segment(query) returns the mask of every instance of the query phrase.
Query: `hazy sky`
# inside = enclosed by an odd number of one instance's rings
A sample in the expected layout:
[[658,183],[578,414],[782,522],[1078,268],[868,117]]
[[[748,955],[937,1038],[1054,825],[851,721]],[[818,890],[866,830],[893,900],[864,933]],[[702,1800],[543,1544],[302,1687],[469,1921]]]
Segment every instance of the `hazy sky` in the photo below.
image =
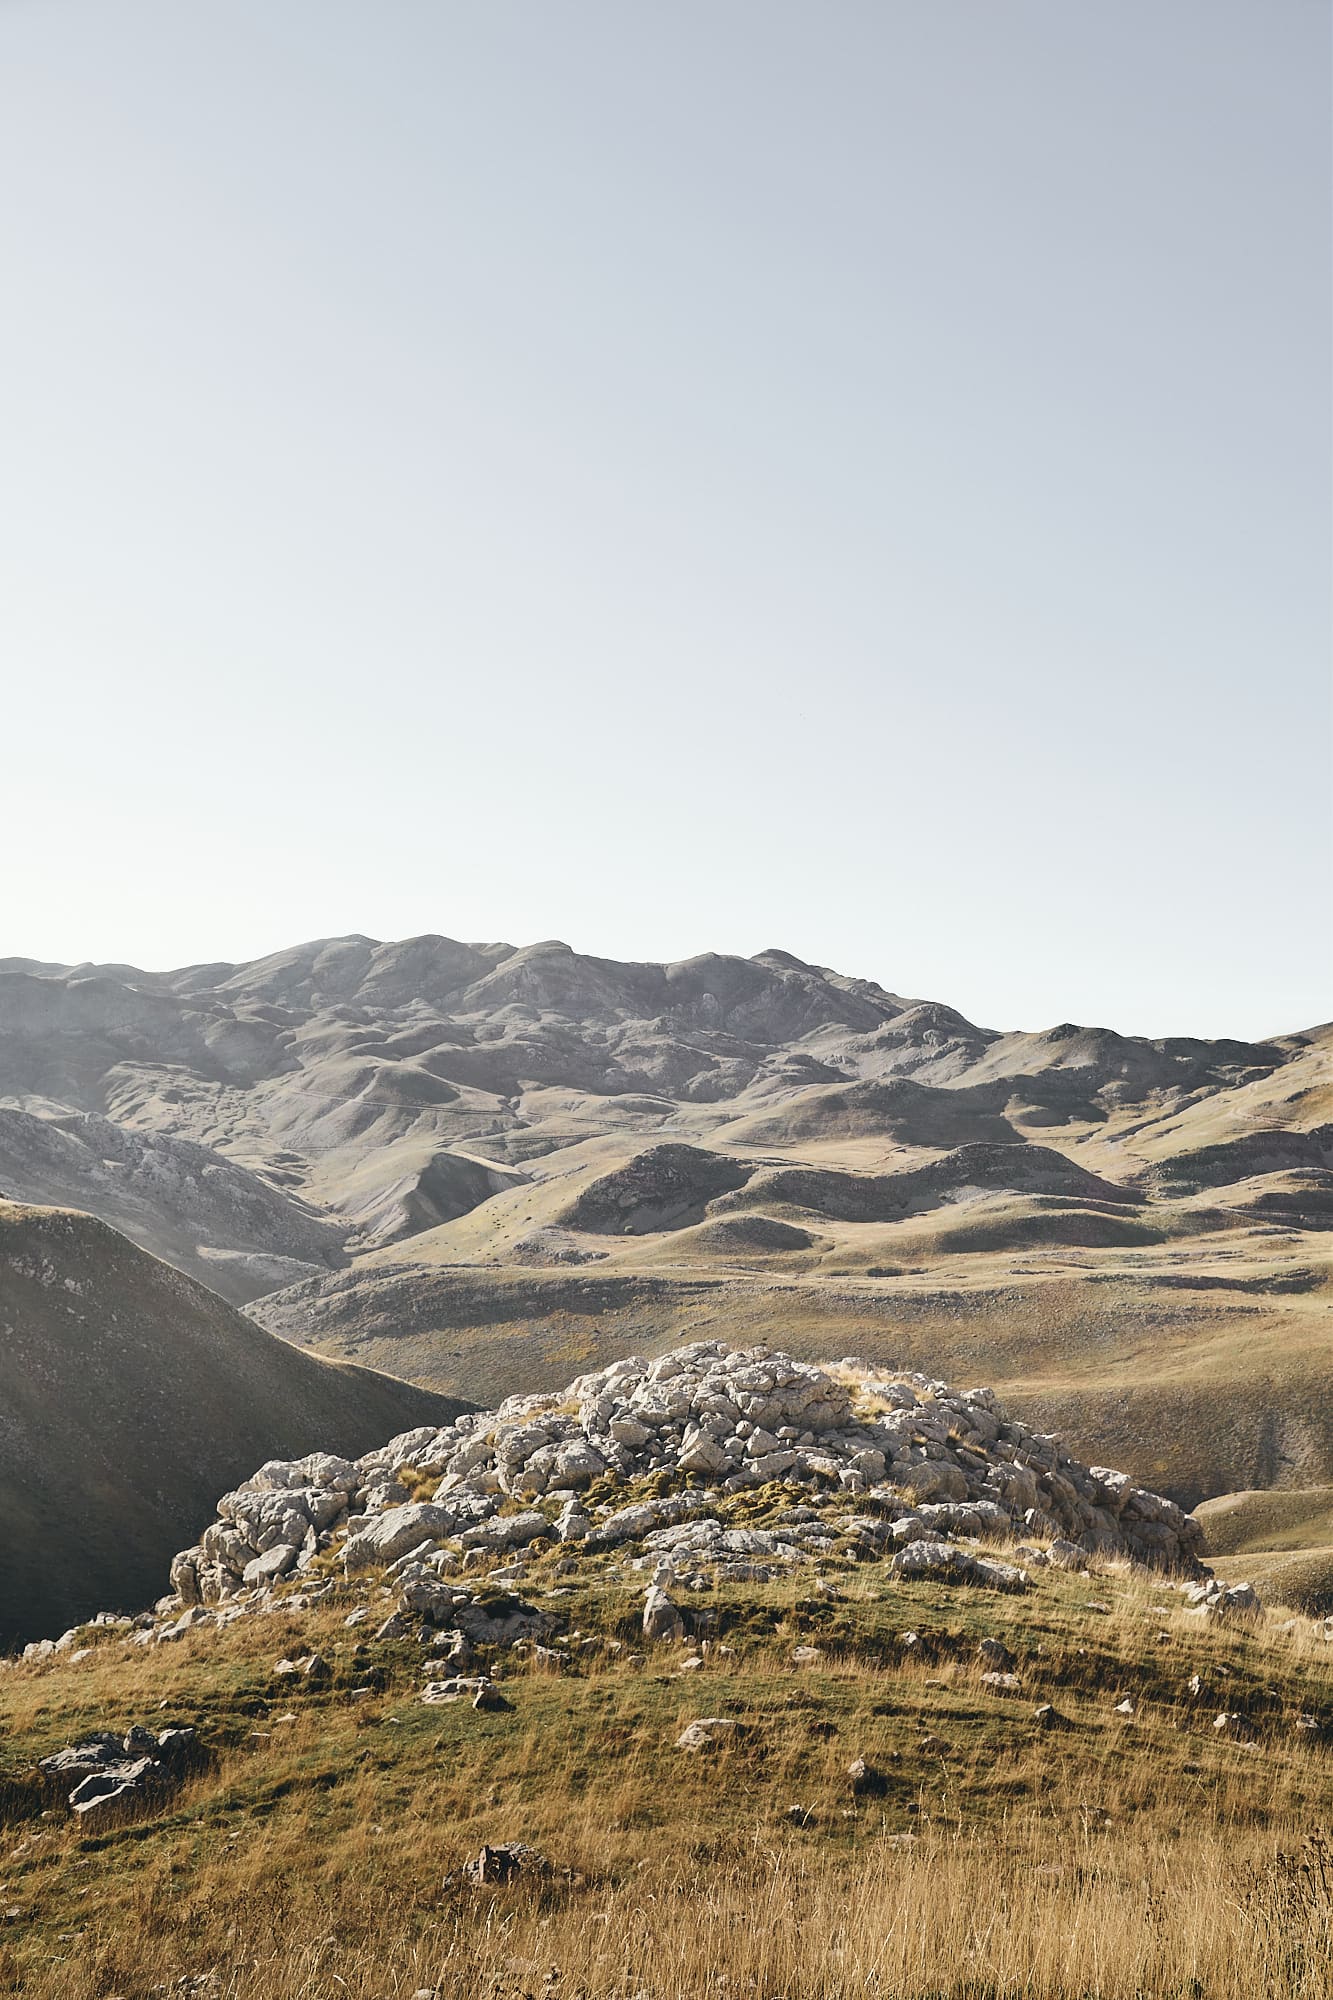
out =
[[4,954],[165,964],[255,954],[322,933],[549,938],[610,955],[660,958],[776,945],[1007,1027],[1089,1019],[1143,1032],[1266,1033],[1331,1014],[1329,11],[1322,0],[603,0],[0,0],[0,591]]

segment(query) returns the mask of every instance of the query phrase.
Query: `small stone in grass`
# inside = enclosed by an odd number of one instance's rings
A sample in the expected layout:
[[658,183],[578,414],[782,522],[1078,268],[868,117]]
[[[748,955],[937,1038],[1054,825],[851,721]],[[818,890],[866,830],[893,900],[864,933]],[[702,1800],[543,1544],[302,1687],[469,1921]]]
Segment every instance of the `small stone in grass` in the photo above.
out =
[[1059,1729],[1071,1727],[1069,1720],[1050,1703],[1042,1703],[1034,1711],[1033,1719],[1038,1727],[1046,1729]]
[[694,1752],[713,1750],[730,1740],[739,1725],[735,1719],[720,1717],[699,1718],[688,1724],[676,1740],[676,1749]]
[[864,1757],[858,1757],[848,1767],[847,1773],[854,1796],[863,1797],[882,1797],[888,1788],[888,1780],[885,1774],[869,1764]]

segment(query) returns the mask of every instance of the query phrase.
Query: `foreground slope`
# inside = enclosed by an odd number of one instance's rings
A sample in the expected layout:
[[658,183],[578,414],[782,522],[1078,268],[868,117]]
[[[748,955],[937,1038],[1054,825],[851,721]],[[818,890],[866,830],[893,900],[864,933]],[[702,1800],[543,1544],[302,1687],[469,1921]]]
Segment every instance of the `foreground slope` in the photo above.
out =
[[[173,1571],[184,1596],[137,1620],[90,1625],[0,1671],[0,1813],[12,1823],[0,1979],[43,2000],[218,1991],[245,2000],[327,1991],[405,2000],[565,1995],[574,2000],[732,2000],[735,1995],[893,1993],[924,2000],[1322,1999],[1333,1971],[1333,1875],[1319,1830],[1329,1795],[1330,1627],[1262,1610],[1250,1592],[1190,1578],[1193,1538],[1176,1512],[1010,1420],[988,1393],[695,1342],[653,1364],[622,1362],[552,1394],[412,1431],[361,1457],[268,1465],[223,1500],[216,1528]],[[237,1569],[244,1542],[312,1507],[326,1524],[279,1575]],[[1155,1518],[1169,1537],[1139,1551],[1176,1567],[1145,1569],[1129,1552]],[[962,1498],[925,1500],[931,1473]]]
[[140,1605],[159,1592],[165,1563],[193,1526],[203,1526],[219,1491],[264,1457],[330,1443],[335,1449],[358,1450],[407,1422],[444,1419],[459,1404],[370,1371],[316,1360],[267,1335],[216,1297],[84,1214],[0,1203],[0,1521],[0,1638],[30,1637],[107,1605]]

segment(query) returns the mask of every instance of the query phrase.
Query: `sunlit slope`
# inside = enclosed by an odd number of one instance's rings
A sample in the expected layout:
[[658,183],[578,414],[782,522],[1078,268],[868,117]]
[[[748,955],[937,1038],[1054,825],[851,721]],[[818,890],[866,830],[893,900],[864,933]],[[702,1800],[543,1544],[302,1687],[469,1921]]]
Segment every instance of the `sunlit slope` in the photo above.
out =
[[1226,1494],[1206,1503],[1198,1512],[1207,1536],[1210,1562],[1225,1576],[1252,1575],[1272,1597],[1324,1615],[1333,1609],[1333,1485],[1298,1491],[1246,1491]]
[[[1162,2000],[1323,2000],[1329,1972],[1328,1887],[1319,1838],[1329,1794],[1329,1644],[1305,1621],[1204,1625],[1159,1576],[1046,1572],[1026,1596],[881,1577],[878,1565],[836,1557],[788,1581],[720,1582],[690,1604],[709,1643],[644,1643],[642,1572],[570,1562],[558,1546],[502,1587],[466,1573],[489,1605],[549,1608],[568,1672],[515,1649],[472,1669],[495,1674],[503,1707],[422,1701],[431,1670],[416,1635],[377,1636],[385,1601],[376,1572],[328,1573],[319,1603],[295,1585],[274,1610],[149,1648],[104,1627],[78,1635],[91,1652],[13,1665],[0,1678],[0,1774],[10,1819],[0,1985],[41,2000],[184,1992],[205,1967],[224,1966],[240,2000],[292,2000],[293,1995],[652,1995],[654,2000],[876,1992],[973,2000],[983,1991],[1057,2000],[1141,1993]],[[35,1764],[95,1728],[180,1724],[199,1730],[200,1765],[155,1813],[94,1828],[77,1823]],[[461,1872],[484,1846],[522,1840],[549,1858],[551,1877],[475,1890]],[[737,1741],[706,1755],[675,1748],[686,1725],[705,1715],[735,1719]],[[324,1673],[275,1677],[275,1662],[315,1655]],[[984,1681],[997,1647],[1015,1670],[1011,1688]]]
[[1333,1546],[1333,1485],[1297,1491],[1251,1490],[1221,1495],[1205,1503],[1197,1513],[1206,1530],[1209,1552],[1219,1556],[1242,1555],[1254,1550],[1299,1551]]

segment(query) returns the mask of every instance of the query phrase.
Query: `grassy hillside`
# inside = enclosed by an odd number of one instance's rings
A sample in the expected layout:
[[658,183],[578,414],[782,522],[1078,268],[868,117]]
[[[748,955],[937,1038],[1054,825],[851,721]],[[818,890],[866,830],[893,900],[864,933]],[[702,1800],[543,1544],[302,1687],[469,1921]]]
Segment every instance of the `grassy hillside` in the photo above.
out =
[[[606,1557],[571,1565],[558,1549],[529,1563],[523,1593],[558,1616],[563,1667],[511,1654],[490,1664],[509,1706],[495,1713],[421,1703],[429,1646],[371,1635],[389,1599],[375,1575],[360,1574],[312,1607],[291,1593],[272,1612],[146,1650],[105,1629],[84,1634],[92,1650],[0,1672],[0,1811],[8,1822],[0,1985],[39,2000],[95,2000],[191,1990],[256,2000],[314,1997],[527,2000],[734,2000],[735,1994],[829,2000],[866,1992],[945,2000],[1321,2000],[1333,1975],[1329,1643],[1317,1626],[1272,1617],[1261,1627],[1201,1628],[1168,1583],[1110,1565],[1093,1577],[1047,1572],[1027,1599],[886,1579],[881,1567],[823,1562],[819,1583],[719,1584],[706,1595],[707,1643],[645,1645],[637,1628],[643,1582]],[[197,1726],[210,1761],[156,1817],[87,1833],[49,1805],[32,1763],[86,1730],[145,1720]],[[477,1890],[460,1871],[482,1846],[516,1840],[538,1847],[552,1873]],[[711,1715],[737,1722],[733,1743],[707,1755],[673,1747],[688,1722]],[[274,1678],[274,1663],[317,1649],[330,1665],[327,1682]],[[984,1683],[983,1637],[1010,1649],[1016,1688]],[[871,1767],[859,1790],[848,1773],[857,1758]]]
[[1277,1551],[1300,1551],[1333,1545],[1333,1486],[1296,1491],[1247,1491],[1227,1494],[1206,1502],[1197,1511],[1205,1527],[1210,1551],[1219,1556],[1242,1555],[1258,1550]]
[[1223,1495],[1199,1508],[1214,1566],[1220,1574],[1252,1576],[1267,1593],[1313,1612],[1333,1613],[1333,1487],[1326,1486],[1300,1491],[1250,1491]]
[[209,1519],[217,1496],[266,1458],[314,1449],[358,1452],[415,1423],[444,1421],[457,1402],[366,1370],[301,1354],[267,1334],[206,1290],[84,1214],[0,1204],[0,1640],[50,1633],[106,1605],[141,1606],[161,1591],[169,1558]]

